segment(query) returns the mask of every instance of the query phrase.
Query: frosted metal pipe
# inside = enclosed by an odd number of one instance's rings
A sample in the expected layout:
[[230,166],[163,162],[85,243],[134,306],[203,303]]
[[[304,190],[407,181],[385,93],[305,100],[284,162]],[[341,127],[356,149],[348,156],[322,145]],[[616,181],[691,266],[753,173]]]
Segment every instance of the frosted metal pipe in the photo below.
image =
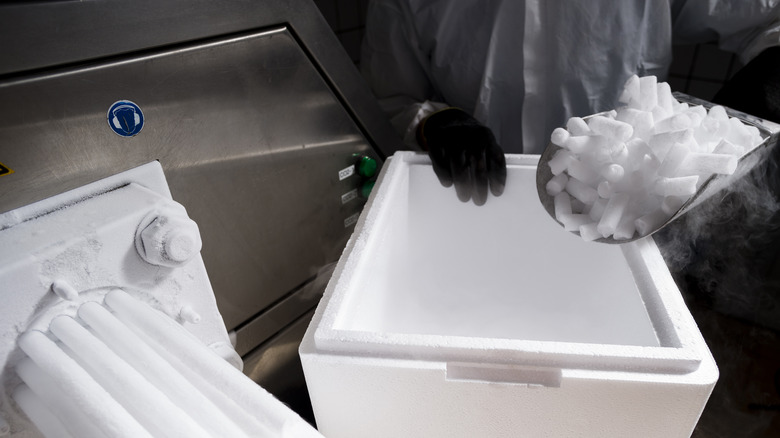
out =
[[205,396],[131,329],[120,321],[108,310],[96,302],[86,302],[78,309],[78,316],[90,326],[96,334],[116,354],[144,376],[148,381],[162,392],[175,404],[185,411],[194,420],[213,436],[222,436],[240,438],[250,438],[209,399]]
[[261,416],[260,420],[274,432],[271,436],[279,436],[286,427],[285,422],[299,422],[304,424],[299,430],[311,430],[310,436],[322,436],[298,417],[290,417],[288,408],[251,380],[220,357],[177,323],[161,314],[147,305],[133,298],[123,291],[116,289],[106,294],[105,303],[115,311],[119,319],[132,325],[180,360],[204,379],[231,396],[239,406],[251,414]]
[[75,353],[77,360],[110,395],[116,400],[156,438],[210,438],[209,434],[131,366],[123,360],[85,328],[70,316],[63,315],[51,320],[50,331]]
[[90,437],[113,436],[125,438],[138,437],[151,438],[148,432],[144,429],[99,385],[69,356],[65,353],[50,339],[38,330],[24,333],[19,339],[19,346],[31,357],[21,360],[16,367],[17,374],[49,407],[65,425],[66,429],[77,437]]
[[20,384],[13,392],[12,397],[27,416],[35,425],[38,430],[47,438],[73,438],[73,435],[71,435],[57,417],[46,407],[41,399],[25,384]]
[[[214,404],[219,407],[220,411],[231,419],[246,433],[253,437],[273,437],[277,436],[268,426],[262,423],[257,413],[251,413],[238,404],[238,400],[233,400],[230,395],[225,392],[220,388],[212,384],[209,379],[197,373],[169,351],[153,341],[149,340],[150,343],[164,359],[170,363],[179,373],[202,393],[206,397],[213,401]],[[251,380],[247,384],[255,384]]]
[[[221,360],[213,365],[218,368],[224,366],[225,361],[214,353],[200,341],[174,321],[153,309],[145,303],[135,299],[121,290],[116,290],[108,293],[104,302],[115,312],[118,319],[134,328],[136,333],[140,336],[193,385],[197,387],[206,397],[212,400],[227,415],[232,419],[250,436],[273,437],[279,435],[265,420],[264,411],[253,411],[246,409],[241,400],[234,399],[232,392],[229,397],[224,388],[212,379],[211,375],[201,373],[191,366],[189,356],[183,358],[179,353],[179,349],[169,345],[191,342],[197,344],[196,348],[200,349],[204,348],[211,354]],[[247,384],[257,385],[247,378]]]
[[16,366],[16,371],[19,376],[33,392],[43,404],[64,426],[64,430],[69,431],[71,435],[78,437],[97,437],[102,435],[100,429],[94,424],[90,420],[71,398],[62,391],[54,380],[49,376],[28,357],[24,357]]

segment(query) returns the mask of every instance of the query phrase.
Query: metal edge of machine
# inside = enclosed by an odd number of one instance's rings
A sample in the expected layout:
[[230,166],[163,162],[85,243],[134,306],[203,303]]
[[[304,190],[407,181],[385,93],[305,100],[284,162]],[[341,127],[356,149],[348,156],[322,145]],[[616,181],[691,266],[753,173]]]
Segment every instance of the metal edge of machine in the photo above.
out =
[[0,54],[0,80],[38,70],[87,62],[92,60],[243,32],[283,24],[288,24],[317,68],[328,81],[337,96],[384,159],[402,146],[400,139],[379,107],[370,90],[325,20],[311,0],[277,0],[273,1],[229,0],[216,2],[207,0],[170,0],[162,2],[153,0],[85,0],[81,1],[11,2],[0,5],[0,39],[4,47]]

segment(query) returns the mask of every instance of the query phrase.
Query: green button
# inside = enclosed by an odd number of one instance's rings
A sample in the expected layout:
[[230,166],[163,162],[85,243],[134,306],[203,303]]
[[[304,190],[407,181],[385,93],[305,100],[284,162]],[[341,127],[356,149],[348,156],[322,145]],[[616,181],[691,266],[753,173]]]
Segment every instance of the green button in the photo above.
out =
[[360,188],[360,193],[361,197],[366,198],[368,198],[375,184],[375,181],[366,181]]
[[370,178],[374,176],[377,171],[378,165],[376,160],[368,156],[362,156],[359,160],[357,164],[357,170],[359,175],[366,178]]

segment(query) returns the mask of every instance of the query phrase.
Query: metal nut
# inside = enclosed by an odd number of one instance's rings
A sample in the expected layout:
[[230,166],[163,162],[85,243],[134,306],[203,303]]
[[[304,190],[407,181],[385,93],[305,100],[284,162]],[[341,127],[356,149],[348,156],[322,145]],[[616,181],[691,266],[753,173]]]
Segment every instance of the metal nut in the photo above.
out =
[[140,230],[137,237],[137,248],[140,256],[146,261],[157,266],[172,267],[178,267],[187,263],[199,253],[202,247],[202,243],[197,224],[186,216],[177,213],[165,212],[159,214],[147,225]]

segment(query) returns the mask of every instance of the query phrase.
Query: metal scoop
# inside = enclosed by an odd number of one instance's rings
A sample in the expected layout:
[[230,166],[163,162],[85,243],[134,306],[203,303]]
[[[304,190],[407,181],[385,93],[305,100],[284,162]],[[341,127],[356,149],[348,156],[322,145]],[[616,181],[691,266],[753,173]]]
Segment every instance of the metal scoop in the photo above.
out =
[[[762,119],[734,110],[726,108],[728,115],[740,119],[743,123],[754,126],[758,129],[762,137],[763,141],[743,154],[738,160],[737,170],[731,175],[711,175],[699,188],[669,219],[654,230],[642,237],[636,232],[632,238],[617,240],[611,237],[596,239],[595,242],[611,244],[620,244],[629,242],[649,236],[663,228],[689,211],[693,208],[747,173],[759,162],[763,152],[770,150],[777,143],[780,136],[780,124]],[[546,185],[553,176],[548,163],[560,148],[559,146],[549,143],[541,155],[537,169],[536,178],[538,195],[542,204],[551,217],[555,220],[554,199],[546,192]],[[716,104],[675,91],[674,96],[678,101],[687,103],[691,105],[701,105],[708,109]],[[586,119],[605,113],[600,113],[584,118]],[[574,234],[580,235],[579,231],[570,231]]]

